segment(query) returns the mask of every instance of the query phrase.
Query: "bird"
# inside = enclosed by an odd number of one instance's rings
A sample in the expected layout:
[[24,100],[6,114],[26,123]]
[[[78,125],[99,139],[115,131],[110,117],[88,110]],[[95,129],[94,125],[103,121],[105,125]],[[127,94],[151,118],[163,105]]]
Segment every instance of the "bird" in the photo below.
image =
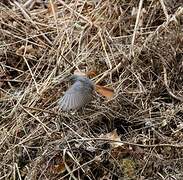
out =
[[65,92],[64,96],[60,98],[58,102],[59,106],[59,108],[63,110],[64,111],[68,111],[77,110],[81,108],[87,104],[92,100],[94,89],[94,83],[87,77],[80,75],[76,75],[74,74],[69,78],[73,83],[69,89]]

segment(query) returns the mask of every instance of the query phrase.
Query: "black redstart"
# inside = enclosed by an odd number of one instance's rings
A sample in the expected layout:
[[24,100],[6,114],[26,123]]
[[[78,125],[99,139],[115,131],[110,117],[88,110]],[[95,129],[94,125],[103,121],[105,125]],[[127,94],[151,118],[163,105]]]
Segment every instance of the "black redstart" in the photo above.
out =
[[64,96],[60,99],[58,103],[60,107],[63,111],[77,110],[84,106],[84,105],[88,103],[92,100],[92,96],[94,89],[94,85],[92,81],[88,78],[83,76],[75,75],[74,75],[70,78],[73,83],[69,89],[65,92]]

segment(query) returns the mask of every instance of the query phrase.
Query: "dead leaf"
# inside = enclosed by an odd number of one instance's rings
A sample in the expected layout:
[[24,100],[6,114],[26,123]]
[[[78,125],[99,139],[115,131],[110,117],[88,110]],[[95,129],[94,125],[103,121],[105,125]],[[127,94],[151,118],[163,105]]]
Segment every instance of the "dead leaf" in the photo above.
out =
[[[62,156],[59,155],[61,154],[57,154],[50,162],[48,166],[48,169],[47,169],[49,173],[56,175],[57,174],[64,173],[66,169],[64,161],[62,157]],[[65,160],[67,161],[68,164],[69,162],[69,160]]]
[[91,70],[91,71],[86,72],[86,75],[91,78],[95,77],[97,74],[95,70]]
[[119,146],[112,149],[111,153],[112,157],[117,159],[117,158],[121,159],[127,156],[131,153],[131,148],[127,147],[129,146],[124,145],[123,146]]
[[53,174],[57,174],[64,173],[65,169],[66,170],[64,162],[60,162],[60,164],[54,165],[52,167],[52,172]]
[[103,96],[107,98],[109,100],[113,98],[114,94],[114,90],[111,88],[98,85],[95,85],[95,88],[97,92],[98,93]]
[[23,46],[25,45],[21,46],[18,50],[17,48],[16,54],[19,55],[23,55],[25,51],[28,55],[29,54],[35,53],[36,50],[33,48],[32,43],[31,45]]
[[[109,142],[113,149],[114,148],[124,145],[123,144],[122,142],[121,144],[121,137],[117,134],[117,130],[116,129],[111,132],[104,135],[102,135],[104,134],[100,135],[100,139],[101,138],[109,139]],[[114,142],[117,141],[119,142]]]
[[107,173],[105,170],[103,177],[99,178],[99,180],[108,180],[112,179],[112,177],[110,173]]

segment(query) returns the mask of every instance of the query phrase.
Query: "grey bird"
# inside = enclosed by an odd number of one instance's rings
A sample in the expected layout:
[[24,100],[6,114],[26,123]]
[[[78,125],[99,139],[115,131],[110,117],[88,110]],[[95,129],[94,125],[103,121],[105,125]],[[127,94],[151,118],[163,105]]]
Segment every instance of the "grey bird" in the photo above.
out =
[[64,111],[77,110],[79,109],[88,103],[92,100],[92,97],[94,89],[94,85],[92,81],[88,78],[83,76],[75,75],[74,75],[70,78],[73,83],[69,89],[65,92],[64,96],[60,99],[58,103],[61,110],[62,109]]

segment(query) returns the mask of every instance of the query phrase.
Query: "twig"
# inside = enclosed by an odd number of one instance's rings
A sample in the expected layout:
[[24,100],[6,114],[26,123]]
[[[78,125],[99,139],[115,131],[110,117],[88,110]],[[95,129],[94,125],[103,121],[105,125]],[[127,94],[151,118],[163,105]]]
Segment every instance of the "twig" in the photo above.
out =
[[143,2],[143,0],[140,0],[139,5],[137,16],[136,20],[135,25],[134,31],[131,44],[130,53],[131,56],[134,56],[134,46],[136,34],[139,23],[141,11]]
[[26,60],[25,56],[22,56],[28,68],[31,75],[36,88],[37,93],[39,94],[38,86],[33,74],[33,73],[31,69],[28,62],[27,63],[27,58]]
[[35,107],[30,107],[23,105],[21,105],[25,108],[27,108],[32,110],[44,112],[49,114],[60,115],[60,113],[55,112],[43,109]]
[[169,17],[168,13],[163,0],[160,0],[161,5],[166,18],[166,21],[168,21]]
[[[16,1],[14,1],[14,3],[21,11],[24,17],[30,21],[35,27],[39,32],[40,30],[38,27],[31,18],[21,5]],[[48,43],[51,47],[52,43],[47,37],[46,37],[44,33],[41,33],[44,38]]]
[[107,61],[106,65],[107,64],[109,68],[109,72],[112,68],[112,65],[110,61],[109,57],[106,50],[105,45],[101,32],[103,30],[100,29],[98,33],[99,36],[101,41],[103,50],[106,56]]
[[158,147],[172,147],[179,148],[183,148],[183,143],[182,145],[174,144],[162,144],[146,145],[140,144],[128,142],[129,141],[120,141],[108,139],[102,138],[85,138],[81,139],[74,139],[69,141],[69,143],[79,141],[106,141],[110,142],[121,143],[121,145],[125,145],[124,144],[136,146],[147,148]]
[[22,106],[21,106],[24,111],[36,120],[41,124],[43,128],[47,133],[48,134],[49,134],[47,130],[47,128],[50,132],[52,130],[44,124],[39,118],[35,116],[27,110]]
[[143,45],[144,46],[142,46],[140,51],[142,51],[143,48],[146,47],[147,43],[152,40],[152,39],[155,35],[159,33],[164,29],[166,29],[167,26],[173,21],[177,22],[177,18],[183,15],[183,7],[179,7],[172,17],[168,19],[169,20],[165,22],[161,25],[157,27],[155,31],[147,37]]
[[64,1],[60,0],[58,0],[62,5],[66,7],[69,11],[75,14],[87,22],[91,25],[92,25],[92,22],[88,19],[73,9],[67,5]]
[[[110,69],[104,72],[101,78],[100,78],[96,81],[96,85],[97,84],[106,77],[109,73],[113,73],[119,69],[122,65],[121,61],[120,63],[115,66],[117,67],[114,67],[111,71]],[[99,74],[99,76],[100,76],[100,75]]]
[[183,97],[177,96],[173,93],[168,85],[167,74],[167,72],[165,66],[163,65],[164,78],[164,82],[167,90],[170,95],[174,98],[182,102],[183,102]]

